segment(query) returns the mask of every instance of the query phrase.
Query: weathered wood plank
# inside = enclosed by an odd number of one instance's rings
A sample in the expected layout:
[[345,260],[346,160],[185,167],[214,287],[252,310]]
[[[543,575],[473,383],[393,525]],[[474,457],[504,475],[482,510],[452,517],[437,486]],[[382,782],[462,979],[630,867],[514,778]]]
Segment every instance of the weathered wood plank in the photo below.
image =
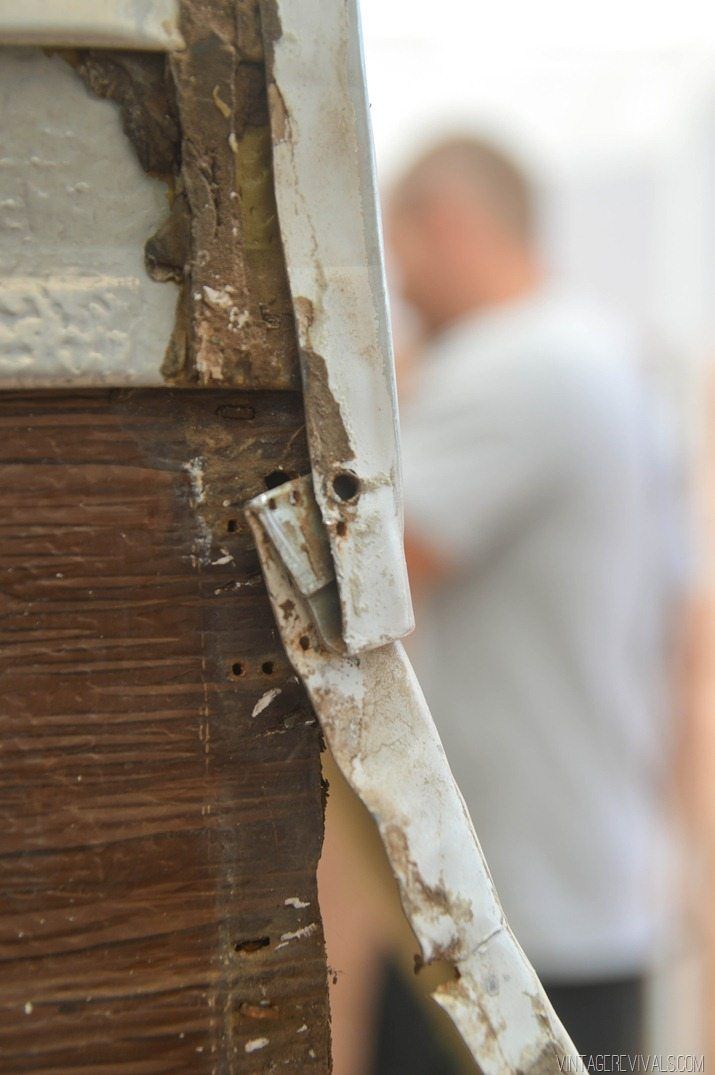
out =
[[[280,647],[241,506],[279,467],[291,475],[308,470],[301,401],[298,394],[160,390],[0,395],[0,955],[0,1071],[5,1072],[207,1073],[329,1070],[325,958],[314,881],[323,829],[318,727]],[[254,717],[255,704],[270,690],[280,692]]]

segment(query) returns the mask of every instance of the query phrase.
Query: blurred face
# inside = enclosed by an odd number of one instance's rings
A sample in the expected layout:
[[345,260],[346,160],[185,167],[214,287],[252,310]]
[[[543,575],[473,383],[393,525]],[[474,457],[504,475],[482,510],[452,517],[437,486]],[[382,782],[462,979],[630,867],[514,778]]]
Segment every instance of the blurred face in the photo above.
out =
[[386,220],[386,234],[389,258],[396,285],[404,301],[414,308],[428,333],[438,330],[467,313],[493,304],[511,287],[514,269],[525,257],[525,248],[511,236],[497,218],[490,206],[456,177],[445,177],[412,200],[396,198]]
[[438,329],[448,318],[454,256],[448,235],[439,219],[442,214],[426,206],[398,209],[389,214],[386,230],[388,249],[397,287],[404,301],[416,311],[427,329]]

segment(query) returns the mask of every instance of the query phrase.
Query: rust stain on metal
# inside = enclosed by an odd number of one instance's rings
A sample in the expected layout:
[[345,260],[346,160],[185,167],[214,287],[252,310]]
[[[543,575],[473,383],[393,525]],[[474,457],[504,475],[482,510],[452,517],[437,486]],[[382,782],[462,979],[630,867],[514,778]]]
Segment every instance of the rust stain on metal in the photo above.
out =
[[306,399],[306,416],[309,442],[315,457],[324,460],[331,459],[345,461],[354,460],[354,452],[347,429],[344,422],[341,408],[330,388],[328,370],[324,359],[312,350],[302,349],[304,383]]
[[[342,409],[331,388],[327,365],[324,357],[314,345],[311,330],[318,314],[322,316],[322,299],[327,288],[327,282],[321,260],[316,256],[311,266],[321,293],[314,301],[302,295],[293,296],[293,307],[299,344],[311,456],[315,467],[325,476],[328,460],[348,461],[356,457],[343,417]],[[292,156],[293,148],[290,114],[275,79],[269,77],[268,89],[274,141],[285,143]],[[274,49],[283,32],[277,5],[265,2],[262,6],[262,26],[266,51],[270,60]],[[304,204],[305,225],[313,234],[313,243],[317,253],[318,246],[308,205]],[[325,124],[331,123],[331,112],[326,111]],[[270,61],[269,68],[275,65]]]
[[289,140],[291,131],[289,114],[282,96],[278,88],[274,83],[270,83],[268,87],[268,99],[273,120],[274,137],[277,142],[284,142]]
[[[454,917],[456,923],[460,921],[468,922],[474,917],[470,903],[447,891],[443,884],[431,884],[426,881],[420,868],[410,853],[409,840],[404,827],[393,822],[383,825],[382,836],[390,861],[399,874],[409,878],[409,884],[406,888],[406,892],[413,892],[419,895],[419,900],[415,901],[415,909],[420,904],[427,903],[440,912]],[[455,924],[455,936],[449,942],[436,948],[425,963],[430,963],[440,960],[456,963],[463,954],[461,941]]]
[[344,420],[342,410],[330,387],[329,375],[325,359],[311,347],[311,330],[316,314],[313,302],[304,296],[297,296],[293,301],[295,320],[301,347],[301,356],[303,383],[306,402],[306,413],[308,436],[313,458],[322,460],[333,459],[348,461],[354,458],[354,452]]

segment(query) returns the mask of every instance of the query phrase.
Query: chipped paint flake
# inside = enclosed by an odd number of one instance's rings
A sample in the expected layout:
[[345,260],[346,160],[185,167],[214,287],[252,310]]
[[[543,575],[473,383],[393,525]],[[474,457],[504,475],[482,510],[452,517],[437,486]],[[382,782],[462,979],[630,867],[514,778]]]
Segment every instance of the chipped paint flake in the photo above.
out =
[[269,1043],[270,1039],[263,1037],[248,1040],[244,1046],[244,1051],[247,1053],[252,1053],[266,1047]]
[[306,908],[310,905],[309,901],[302,901],[298,896],[292,896],[294,897],[289,897],[284,900],[284,905],[292,907],[296,909],[301,909]]
[[225,119],[229,119],[231,116],[231,109],[227,103],[220,97],[219,85],[214,85],[212,92],[212,100]]
[[291,931],[281,934],[281,941],[285,944],[290,942],[290,941],[303,939],[315,933],[317,929],[317,923],[310,923],[310,924],[295,931]]
[[232,302],[232,292],[235,290],[230,285],[226,285],[219,290],[204,284],[203,289],[204,299],[212,306],[220,308],[227,308],[231,306]]
[[232,331],[239,331],[247,324],[250,319],[250,313],[246,310],[240,310],[235,306],[231,306],[228,317],[229,327]]
[[202,457],[196,456],[183,464],[183,468],[188,474],[191,487],[192,506],[196,506],[204,502],[205,497],[204,474],[204,463]]
[[235,562],[234,556],[226,549],[222,547],[220,550],[221,556],[215,560],[212,561],[212,566],[220,566]]
[[254,706],[251,713],[251,717],[256,717],[261,713],[282,693],[280,688],[272,688],[264,693]]
[[204,472],[204,461],[200,456],[196,456],[184,463],[183,468],[188,475],[190,488],[189,496],[191,505],[195,512],[196,531],[192,544],[191,560],[194,566],[205,565],[210,562],[212,539],[211,530],[201,512],[197,510],[204,502],[206,494]]

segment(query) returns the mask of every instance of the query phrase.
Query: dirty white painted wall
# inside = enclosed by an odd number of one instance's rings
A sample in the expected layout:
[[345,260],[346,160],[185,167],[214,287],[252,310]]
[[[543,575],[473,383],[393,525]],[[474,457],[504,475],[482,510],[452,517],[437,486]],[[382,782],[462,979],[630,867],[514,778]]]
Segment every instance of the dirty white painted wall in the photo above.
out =
[[0,107],[5,118],[0,139],[0,373],[4,384],[29,387],[35,384],[163,384],[160,369],[175,320],[178,287],[151,280],[144,267],[144,243],[168,213],[166,184],[146,176],[122,128],[118,110],[112,102],[93,98],[65,60],[33,48],[4,49],[0,69]]

